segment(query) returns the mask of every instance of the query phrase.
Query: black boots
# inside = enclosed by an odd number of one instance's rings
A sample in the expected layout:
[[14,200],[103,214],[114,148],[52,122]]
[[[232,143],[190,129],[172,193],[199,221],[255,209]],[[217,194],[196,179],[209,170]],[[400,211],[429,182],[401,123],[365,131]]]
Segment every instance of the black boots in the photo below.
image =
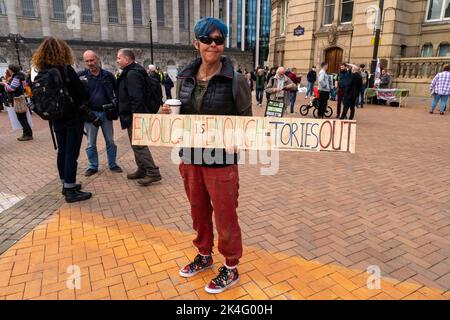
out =
[[[76,190],[79,191],[80,191],[82,187],[81,184],[76,184],[75,187]],[[66,188],[63,187],[62,190],[62,195],[65,195],[66,191]]]
[[64,188],[65,198],[66,202],[69,203],[84,201],[89,199],[92,197],[92,193],[88,192],[83,192],[79,190],[77,190],[77,186],[73,188]]

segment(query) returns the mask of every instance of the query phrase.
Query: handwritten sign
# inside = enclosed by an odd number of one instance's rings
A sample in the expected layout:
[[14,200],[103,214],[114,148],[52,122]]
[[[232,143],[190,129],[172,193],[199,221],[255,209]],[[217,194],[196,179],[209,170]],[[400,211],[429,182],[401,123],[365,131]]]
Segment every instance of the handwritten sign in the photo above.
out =
[[235,146],[241,149],[256,150],[323,151],[355,153],[356,127],[356,121],[350,121],[296,118],[280,118],[198,115],[134,114],[132,140],[134,145],[141,145],[169,147],[216,148],[224,148]]
[[280,118],[283,117],[284,111],[284,102],[269,100],[267,104],[265,115],[267,117],[276,117]]
[[257,150],[281,150],[312,151],[355,152],[356,128],[356,121],[331,120],[296,118],[241,117],[233,116],[191,115],[134,114],[133,123],[133,145],[141,145],[171,147],[214,148],[224,148],[235,146],[242,149]]

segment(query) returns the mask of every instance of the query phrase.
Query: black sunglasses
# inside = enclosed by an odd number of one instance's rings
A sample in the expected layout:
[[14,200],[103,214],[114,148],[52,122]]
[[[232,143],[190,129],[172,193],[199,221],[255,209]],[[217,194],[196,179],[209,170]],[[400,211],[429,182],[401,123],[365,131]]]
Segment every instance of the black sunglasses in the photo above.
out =
[[210,45],[213,43],[211,42],[215,42],[216,45],[223,45],[225,42],[225,38],[221,36],[215,37],[214,38],[209,36],[201,36],[197,38],[200,42],[205,44]]

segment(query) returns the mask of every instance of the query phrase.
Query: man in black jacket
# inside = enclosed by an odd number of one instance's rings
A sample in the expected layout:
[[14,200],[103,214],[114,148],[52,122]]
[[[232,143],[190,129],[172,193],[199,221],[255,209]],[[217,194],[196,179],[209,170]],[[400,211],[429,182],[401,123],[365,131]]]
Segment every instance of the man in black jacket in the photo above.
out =
[[317,79],[317,75],[316,68],[314,65],[311,70],[308,72],[307,77],[308,83],[307,92],[305,97],[306,99],[310,96],[313,96],[314,94],[314,83],[315,83]]
[[[120,119],[122,129],[127,129],[130,141],[132,144],[132,122],[134,113],[150,113],[149,107],[146,104],[146,100],[148,87],[147,74],[144,68],[135,62],[135,55],[131,49],[122,49],[118,51],[117,59],[117,63],[122,72],[118,79],[118,103]],[[154,182],[161,181],[160,169],[156,166],[148,146],[132,146],[136,163],[138,167],[136,172],[127,175],[127,178],[131,180],[139,179],[137,183],[143,186],[147,186]]]
[[345,90],[344,97],[344,109],[342,114],[340,118],[342,120],[346,118],[348,110],[349,109],[351,110],[349,120],[353,120],[355,115],[355,107],[357,98],[361,92],[362,84],[362,78],[360,73],[360,69],[357,65],[348,64],[348,66],[352,68],[352,72]]

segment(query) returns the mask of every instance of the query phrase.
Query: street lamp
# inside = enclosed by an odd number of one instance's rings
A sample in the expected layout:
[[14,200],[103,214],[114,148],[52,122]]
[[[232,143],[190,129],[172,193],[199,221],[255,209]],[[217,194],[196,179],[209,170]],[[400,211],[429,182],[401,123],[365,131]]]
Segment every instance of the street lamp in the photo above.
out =
[[152,20],[150,17],[149,21],[150,35],[150,42],[151,58],[151,64],[154,65],[153,47],[153,33],[152,24]]
[[373,56],[371,64],[371,72],[374,76],[375,75],[378,57],[378,53],[379,49],[380,41],[381,30],[383,18],[384,2],[384,0],[380,0],[379,3],[379,10],[377,18],[376,25],[374,44]]
[[8,36],[7,42],[10,43],[14,43],[15,48],[18,62],[19,66],[22,67],[20,57],[19,45],[24,43],[23,37],[19,34],[14,34],[10,33]]

